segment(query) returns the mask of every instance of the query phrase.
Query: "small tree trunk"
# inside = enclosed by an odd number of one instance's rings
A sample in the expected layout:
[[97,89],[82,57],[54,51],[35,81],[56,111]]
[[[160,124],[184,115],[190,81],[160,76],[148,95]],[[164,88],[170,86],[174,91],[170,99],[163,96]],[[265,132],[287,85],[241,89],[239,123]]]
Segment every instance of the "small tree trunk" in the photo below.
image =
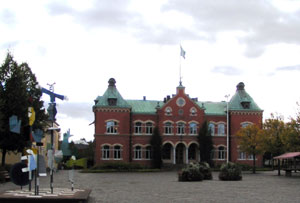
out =
[[256,163],[255,165],[256,162],[255,161],[256,157],[254,153],[253,155],[253,174],[257,173],[256,172]]
[[2,164],[0,165],[5,166],[5,164],[6,152],[7,152],[5,148],[2,150]]

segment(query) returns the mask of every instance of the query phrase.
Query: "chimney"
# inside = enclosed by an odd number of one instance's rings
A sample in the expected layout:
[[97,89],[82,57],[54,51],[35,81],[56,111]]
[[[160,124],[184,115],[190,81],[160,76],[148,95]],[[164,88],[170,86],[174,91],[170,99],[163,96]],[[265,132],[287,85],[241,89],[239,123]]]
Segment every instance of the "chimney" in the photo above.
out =
[[170,95],[167,95],[167,101],[171,100],[170,99]]
[[143,101],[146,101],[146,96],[143,96]]

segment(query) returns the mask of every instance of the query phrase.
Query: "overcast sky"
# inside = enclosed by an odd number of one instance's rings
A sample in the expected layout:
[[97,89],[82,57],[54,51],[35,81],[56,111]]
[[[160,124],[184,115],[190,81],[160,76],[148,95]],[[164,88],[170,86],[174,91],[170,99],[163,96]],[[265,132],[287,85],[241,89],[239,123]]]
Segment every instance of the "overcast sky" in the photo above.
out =
[[[18,63],[27,62],[42,86],[47,88],[47,83],[56,83],[55,92],[68,96],[69,101],[57,101],[58,105],[57,121],[64,133],[70,127],[73,141],[85,137],[88,141],[93,139],[94,125],[88,126],[94,119],[92,106],[96,97],[104,93],[108,85],[108,80],[112,77],[116,79],[117,88],[125,99],[142,99],[144,95],[150,100],[162,100],[167,95],[175,94],[179,81],[179,64],[181,63],[183,84],[186,88],[186,93],[193,97],[198,97],[200,101],[223,101],[226,94],[234,95],[238,82],[244,82],[246,90],[264,111],[264,118],[269,118],[271,113],[277,113],[284,116],[286,120],[295,115],[297,108],[296,102],[300,100],[299,90],[300,84],[300,0],[216,0],[212,1],[202,0],[62,0],[36,0],[0,0],[0,60],[2,64],[9,49]],[[186,60],[180,58],[180,43],[186,52]],[[49,98],[44,96],[45,104],[47,107]]]

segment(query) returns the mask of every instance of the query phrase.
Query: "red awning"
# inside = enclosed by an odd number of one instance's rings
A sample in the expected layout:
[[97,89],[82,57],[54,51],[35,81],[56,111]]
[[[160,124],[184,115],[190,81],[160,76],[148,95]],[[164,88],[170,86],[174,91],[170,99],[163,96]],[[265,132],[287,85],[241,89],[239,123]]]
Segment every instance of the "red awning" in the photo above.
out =
[[292,159],[292,158],[300,156],[300,152],[288,152],[290,153],[286,153],[279,156],[274,157],[274,159]]

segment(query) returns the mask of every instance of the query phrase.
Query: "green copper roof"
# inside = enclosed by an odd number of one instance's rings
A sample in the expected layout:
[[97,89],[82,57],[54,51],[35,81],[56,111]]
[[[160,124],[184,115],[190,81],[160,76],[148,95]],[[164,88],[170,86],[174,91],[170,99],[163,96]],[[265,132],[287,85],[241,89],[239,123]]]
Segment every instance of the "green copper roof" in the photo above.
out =
[[146,100],[126,100],[128,104],[132,107],[132,111],[133,113],[150,114],[155,114],[156,112],[156,108],[158,105],[159,103],[159,107],[163,106],[163,102],[162,101]]
[[116,99],[117,104],[113,107],[126,108],[131,108],[131,107],[123,98],[117,89],[115,85],[115,81],[112,77],[109,81],[109,85],[106,91],[103,96],[101,96],[97,97],[95,107],[100,107],[109,106],[108,99]]
[[226,115],[226,109],[227,105],[226,102],[197,102],[197,104],[201,107],[202,107],[202,103],[205,110],[205,114],[208,115]]
[[[262,111],[249,94],[245,91],[244,86],[246,86],[242,82],[237,85],[237,89],[235,94],[231,99],[229,103],[229,109],[232,110],[237,110],[254,111]],[[245,106],[243,106],[243,103],[248,103],[249,106],[245,108]]]

